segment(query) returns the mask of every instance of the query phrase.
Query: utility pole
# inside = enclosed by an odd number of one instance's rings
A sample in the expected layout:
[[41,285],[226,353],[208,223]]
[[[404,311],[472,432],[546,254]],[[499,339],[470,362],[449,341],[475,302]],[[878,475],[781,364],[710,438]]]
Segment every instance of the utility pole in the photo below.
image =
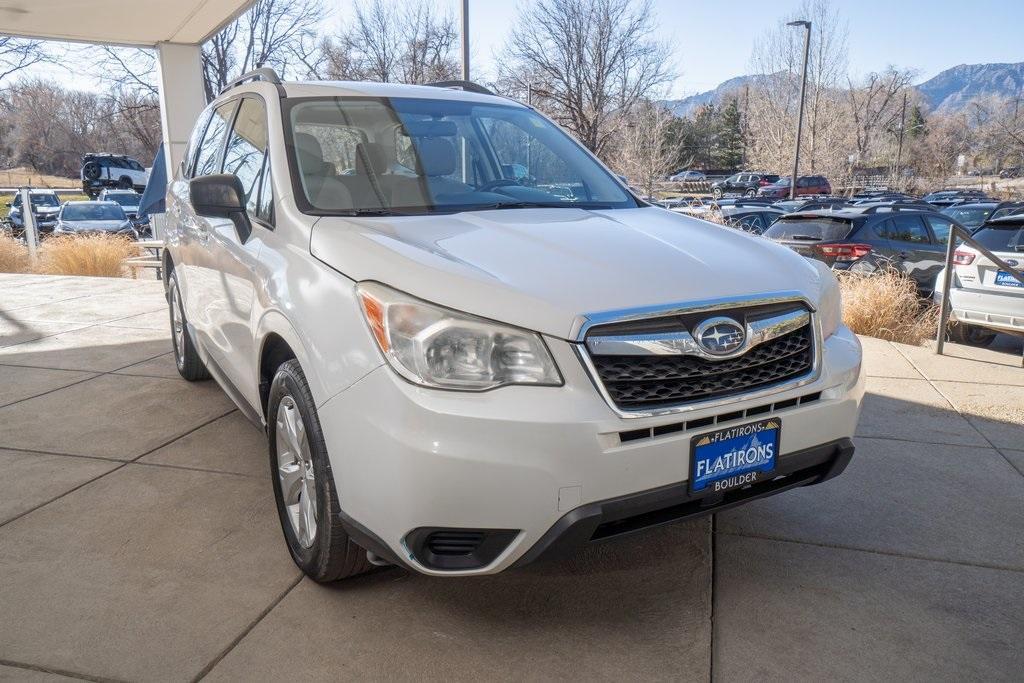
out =
[[906,124],[906,112],[908,96],[906,91],[903,96],[901,115],[901,120],[899,132],[898,145],[896,160],[895,171],[897,183],[902,179],[902,174],[900,169],[901,165],[902,149],[904,141],[904,136]]
[[795,145],[793,172],[791,177],[790,194],[791,201],[795,198],[796,187],[798,176],[801,139],[808,65],[811,31],[811,21],[799,20],[786,23],[790,26],[803,26],[805,30],[804,50],[800,94]]
[[461,34],[462,64],[462,79],[466,81],[470,81],[470,59],[469,36],[469,0],[462,0],[461,7],[461,25],[462,29]]

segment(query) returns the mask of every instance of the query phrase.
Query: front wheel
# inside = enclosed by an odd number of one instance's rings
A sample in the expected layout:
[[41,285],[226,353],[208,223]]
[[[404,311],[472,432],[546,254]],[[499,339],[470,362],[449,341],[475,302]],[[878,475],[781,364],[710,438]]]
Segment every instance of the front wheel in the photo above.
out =
[[722,190],[719,188],[713,188],[711,192],[713,198],[717,200],[722,198],[723,194]]
[[752,189],[748,189],[744,194],[745,197],[755,197],[756,195],[756,191]]
[[211,376],[200,358],[187,329],[187,321],[184,311],[177,273],[171,270],[168,283],[168,298],[173,348],[177,370],[182,377],[189,381],[208,380]]
[[308,384],[297,361],[293,359],[282,364],[275,374],[269,393],[267,414],[270,462],[274,491],[281,524],[289,551],[296,565],[313,580],[324,583],[354,576],[371,568],[365,550],[350,539],[340,522],[340,505],[324,438]]

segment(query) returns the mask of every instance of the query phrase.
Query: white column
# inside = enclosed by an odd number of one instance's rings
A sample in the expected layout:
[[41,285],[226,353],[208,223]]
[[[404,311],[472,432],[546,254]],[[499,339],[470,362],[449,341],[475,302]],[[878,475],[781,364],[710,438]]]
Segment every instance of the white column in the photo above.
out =
[[202,75],[201,46],[196,44],[160,43],[156,47],[158,55],[160,103],[165,154],[168,167],[168,181],[172,179],[179,164],[197,118],[206,104]]

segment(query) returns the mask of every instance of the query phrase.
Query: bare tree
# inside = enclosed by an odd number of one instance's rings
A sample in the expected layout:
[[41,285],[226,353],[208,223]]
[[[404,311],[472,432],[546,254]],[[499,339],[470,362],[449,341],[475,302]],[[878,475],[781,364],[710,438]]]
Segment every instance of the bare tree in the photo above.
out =
[[668,47],[653,37],[656,20],[649,0],[538,0],[523,7],[505,48],[500,75],[503,89],[524,98],[533,89],[544,93],[540,105],[591,150],[601,156],[615,132],[618,117],[671,80]]
[[848,80],[848,92],[849,109],[853,124],[854,140],[856,152],[861,159],[869,158],[878,134],[894,127],[899,119],[901,112],[902,96],[910,86],[915,72],[890,66],[885,72],[869,74],[859,86]]
[[324,74],[327,78],[345,80],[370,80],[384,82],[421,83],[456,78],[460,70],[455,51],[459,36],[453,17],[447,14],[438,15],[428,0],[358,0],[355,4],[355,15],[353,23],[333,41],[329,39],[324,44],[325,65]]
[[316,35],[322,12],[321,0],[257,0],[247,12],[219,32],[203,48],[204,85],[207,99],[211,100],[230,82],[231,78],[254,69],[269,65],[285,75],[293,71],[307,72],[315,60],[311,54],[317,49]]
[[749,108],[757,114],[749,120],[756,121],[755,156],[770,168],[785,168],[791,160],[800,84],[799,79],[803,55],[803,33],[785,24],[790,20],[809,20],[812,24],[809,58],[802,160],[806,162],[809,172],[834,170],[836,163],[837,143],[842,136],[841,117],[837,117],[839,94],[837,89],[846,72],[847,65],[846,24],[829,0],[804,0],[796,11],[781,20],[755,44],[751,61],[752,71],[759,76],[752,81]]
[[670,129],[675,118],[672,113],[663,106],[650,100],[640,100],[626,115],[627,123],[614,143],[613,168],[625,176],[648,196],[653,194],[656,184],[675,164],[680,154],[681,139],[670,134]]
[[0,84],[8,78],[18,72],[45,61],[48,61],[49,57],[42,42],[9,36],[0,36]]

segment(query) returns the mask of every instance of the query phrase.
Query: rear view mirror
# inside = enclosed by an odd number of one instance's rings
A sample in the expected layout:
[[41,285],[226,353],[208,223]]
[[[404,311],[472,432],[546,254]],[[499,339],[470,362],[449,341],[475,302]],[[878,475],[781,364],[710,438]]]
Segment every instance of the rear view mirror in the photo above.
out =
[[252,226],[245,209],[245,194],[240,179],[232,174],[218,174],[193,178],[189,183],[190,200],[194,210],[200,216],[231,219],[241,242],[246,242],[252,231]]

